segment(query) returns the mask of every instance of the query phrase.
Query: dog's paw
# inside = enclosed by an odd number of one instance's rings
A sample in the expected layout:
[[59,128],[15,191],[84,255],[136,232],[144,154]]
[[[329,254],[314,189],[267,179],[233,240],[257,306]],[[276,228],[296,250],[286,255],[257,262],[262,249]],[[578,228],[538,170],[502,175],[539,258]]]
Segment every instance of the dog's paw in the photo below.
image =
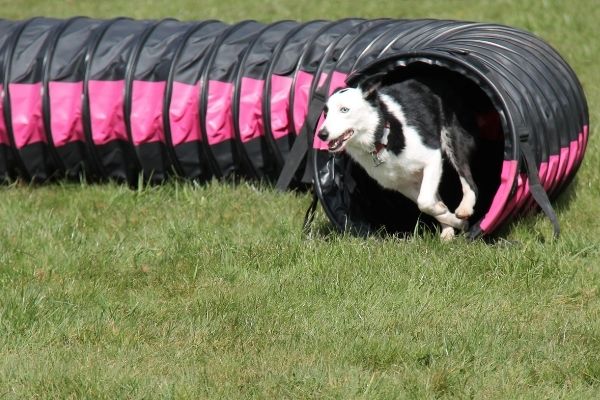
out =
[[455,232],[453,227],[449,226],[444,226],[441,231],[440,236],[441,241],[444,242],[448,242],[454,239],[455,237]]
[[455,215],[453,215],[454,217],[451,226],[460,231],[465,231],[469,228],[469,224],[468,220],[459,218]]
[[461,231],[463,231],[467,229],[469,225],[468,221],[463,219],[459,219],[455,214],[448,211],[449,212],[434,217],[443,225],[446,225],[452,227]]
[[460,205],[455,211],[455,213],[456,217],[462,220],[466,220],[472,216],[474,211],[473,207],[469,207],[462,205]]

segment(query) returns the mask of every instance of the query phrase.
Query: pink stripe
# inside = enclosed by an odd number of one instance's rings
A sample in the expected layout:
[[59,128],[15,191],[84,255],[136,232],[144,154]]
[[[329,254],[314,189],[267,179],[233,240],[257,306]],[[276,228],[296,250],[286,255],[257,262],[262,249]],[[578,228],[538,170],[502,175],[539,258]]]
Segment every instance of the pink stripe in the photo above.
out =
[[128,140],[123,113],[123,100],[125,84],[123,80],[115,81],[102,81],[90,80],[88,83],[88,89],[92,138],[96,145],[102,145],[115,140]]
[[299,134],[300,131],[306,117],[308,109],[308,96],[313,79],[313,75],[303,71],[298,71],[294,89],[294,106],[293,113],[295,134]]
[[289,121],[288,116],[290,92],[293,81],[291,77],[286,76],[272,75],[271,78],[271,94],[270,98],[271,104],[271,111],[270,116],[272,136],[276,139],[279,139],[288,135],[289,133]]
[[10,143],[6,126],[4,118],[3,105],[3,101],[1,101],[5,94],[4,95],[4,90],[3,85],[0,85],[0,91],[1,95],[0,99],[0,144],[4,144],[9,145]]
[[551,155],[550,154],[548,163],[549,167],[549,173],[548,175],[550,179],[547,179],[546,184],[544,187],[547,191],[549,191],[555,179],[556,175],[558,172],[559,163],[560,157],[557,155]]
[[[328,148],[327,144],[328,143],[324,142],[315,135],[313,138],[313,148],[320,150],[327,150]],[[327,74],[321,72],[317,85],[317,89],[322,88],[328,76]],[[323,114],[319,118],[315,132],[319,132],[321,128],[324,121]],[[328,94],[332,93],[330,90]]]
[[322,87],[328,76],[328,74],[322,73],[321,74],[318,81],[317,87]]
[[49,88],[51,132],[54,144],[56,148],[75,141],[85,141],[84,136],[82,120],[82,104],[83,82],[49,82]]
[[146,143],[157,142],[164,142],[163,117],[163,104],[166,82],[160,82],[140,81],[134,80],[132,87],[132,99],[130,120],[132,139],[135,146]]
[[20,149],[27,145],[39,142],[47,142],[43,127],[42,110],[42,97],[41,95],[42,87],[41,83],[10,83],[9,85],[11,108],[12,125],[16,147]]
[[580,143],[579,146],[577,158],[577,163],[581,163],[585,154],[587,146],[588,130],[588,126],[584,125],[581,132],[580,133],[578,139]]
[[528,185],[528,179],[526,173],[520,173],[517,178],[517,189],[514,195],[509,203],[507,203],[511,206],[505,206],[505,209],[502,220],[506,215],[507,211],[512,211],[512,209],[516,208],[518,204],[522,202],[524,197],[527,195],[527,191],[525,189]]
[[569,154],[570,156],[567,165],[565,174],[565,178],[569,176],[571,173],[575,164],[576,158],[577,160],[578,147],[579,145],[577,140],[573,140],[570,144]]
[[583,131],[581,131],[578,136],[578,140],[577,138],[578,143],[577,162],[578,163],[580,162],[583,156],[584,150],[584,142]]
[[228,82],[213,81],[209,81],[207,109],[205,119],[208,142],[211,146],[233,138],[232,119],[231,107],[233,90],[233,84]]
[[243,77],[241,83],[239,113],[238,123],[240,135],[240,140],[244,143],[264,135],[262,115],[262,104],[264,81],[245,77]]
[[[558,171],[559,161],[560,157],[557,155],[551,155],[548,160],[547,167],[547,174],[543,182],[541,178],[542,173],[542,169],[545,163],[541,163],[540,168],[540,181],[543,187],[546,192],[550,192],[552,189],[552,187],[556,185],[556,175]],[[523,211],[526,212],[532,211],[537,205],[534,200],[530,195],[529,200],[527,205]],[[529,186],[527,184],[527,190],[529,190]]]
[[[540,168],[540,180],[545,190],[549,192],[557,187],[563,181],[558,178],[560,168],[566,168],[563,176],[563,180],[569,175],[573,167],[578,149],[578,139],[571,142],[570,147],[561,148],[560,153],[562,155],[550,155],[548,163],[548,172],[544,180],[542,177],[543,168],[545,163],[541,163]],[[527,186],[529,203],[524,211],[529,211],[535,208],[537,206],[530,195],[528,185]],[[569,160],[565,163],[564,159],[568,159]]]
[[334,71],[332,75],[332,77],[329,91],[329,95],[330,95],[337,89],[346,87],[346,82],[347,74],[341,72],[335,71]]
[[526,174],[521,174],[521,178],[523,182],[523,188],[522,192],[517,198],[517,203],[515,209],[519,210],[532,198],[531,193],[529,189],[529,180]]
[[556,188],[563,179],[566,171],[567,163],[569,156],[569,147],[564,147],[560,149],[558,172],[556,176],[552,183],[552,189]]
[[509,194],[515,179],[518,163],[516,160],[505,160],[502,167],[500,179],[501,182],[488,211],[479,224],[482,230],[487,233],[491,232],[490,228],[492,225],[497,223],[504,206],[508,200]]
[[[337,71],[333,71],[332,75],[329,89],[328,94],[331,95],[336,89],[346,87],[345,81],[347,76],[348,75]],[[313,142],[313,148],[319,150],[327,150],[328,148],[327,143],[322,141],[319,137],[315,135]],[[318,122],[316,131],[314,132],[319,132],[324,122],[324,117],[322,114]],[[325,80],[326,76],[322,75],[320,79],[320,87]]]
[[491,232],[498,228],[501,224],[518,211],[522,201],[526,198],[527,193],[528,185],[527,177],[525,173],[517,174],[517,182],[515,191],[513,195],[506,203],[501,211],[500,217],[490,226],[489,231]]
[[549,184],[550,180],[549,169],[548,170],[549,164],[548,162],[541,162],[539,168],[539,172],[538,177],[539,175],[540,182],[544,188],[546,188],[546,184]]
[[[584,147],[584,152],[587,148],[587,146],[589,135],[589,127],[588,125],[584,125],[583,130],[584,144],[583,149]],[[583,155],[582,153],[582,157],[583,159]]]
[[171,138],[174,146],[189,142],[202,140],[199,116],[199,98],[200,84],[192,85],[179,82],[173,82],[171,101],[169,111],[169,118],[171,134]]
[[[556,180],[556,175],[558,172],[559,156],[554,154],[548,157],[548,162],[543,164],[547,164],[548,168],[545,179],[542,183],[542,185],[547,192],[551,190],[553,182]],[[541,174],[541,167],[540,165],[540,176]]]
[[[319,137],[315,135],[313,141],[313,148],[317,150],[327,150],[328,148],[327,142],[322,141]],[[319,127],[316,132],[317,132],[321,129]]]
[[532,202],[533,200],[529,186],[529,181],[525,174],[523,176],[524,182],[524,186],[522,195],[520,199],[518,201],[515,208],[518,211],[525,211],[529,208],[531,208],[531,203],[528,208],[526,205],[528,202]]

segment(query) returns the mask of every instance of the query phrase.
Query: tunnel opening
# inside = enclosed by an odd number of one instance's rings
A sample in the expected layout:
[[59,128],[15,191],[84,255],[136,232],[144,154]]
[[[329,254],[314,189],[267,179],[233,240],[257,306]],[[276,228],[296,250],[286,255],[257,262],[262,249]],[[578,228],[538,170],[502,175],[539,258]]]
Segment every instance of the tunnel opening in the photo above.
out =
[[[383,188],[365,172],[363,168],[345,155],[335,157],[323,151],[315,151],[314,156],[318,194],[327,213],[338,229],[362,235],[378,232],[389,234],[410,234],[423,229],[435,230],[437,225],[433,218],[422,213],[414,203],[397,192]],[[502,114],[490,96],[490,90],[484,90],[481,83],[456,70],[424,61],[415,61],[387,70],[381,78],[383,87],[410,79],[416,79],[426,84],[435,92],[437,82],[449,83],[465,104],[458,116],[462,124],[476,139],[476,147],[471,156],[471,169],[479,192],[474,212],[469,221],[472,227],[486,215],[499,188],[505,153],[505,125],[502,120]],[[452,212],[458,205],[462,197],[462,190],[458,175],[444,156],[444,168],[439,192],[441,198]]]

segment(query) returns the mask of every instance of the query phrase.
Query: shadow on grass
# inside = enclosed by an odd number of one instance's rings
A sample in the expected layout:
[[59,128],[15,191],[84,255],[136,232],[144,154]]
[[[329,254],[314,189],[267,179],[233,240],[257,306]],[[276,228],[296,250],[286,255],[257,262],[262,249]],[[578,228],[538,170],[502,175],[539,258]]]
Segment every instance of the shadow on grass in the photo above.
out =
[[413,232],[397,232],[393,233],[387,231],[383,228],[370,232],[367,234],[348,231],[344,232],[340,231],[331,222],[320,220],[313,223],[305,234],[308,237],[329,241],[345,237],[368,239],[373,239],[381,241],[386,240],[390,240],[408,241],[414,239],[424,239],[439,236],[439,231],[434,227],[419,223],[415,228]]

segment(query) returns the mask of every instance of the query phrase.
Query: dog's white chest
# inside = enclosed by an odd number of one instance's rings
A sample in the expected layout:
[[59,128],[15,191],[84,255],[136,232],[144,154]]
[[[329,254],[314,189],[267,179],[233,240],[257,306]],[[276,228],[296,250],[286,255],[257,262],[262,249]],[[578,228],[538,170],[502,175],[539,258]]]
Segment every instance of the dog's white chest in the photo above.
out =
[[377,156],[380,162],[374,162],[373,155],[362,148],[347,147],[348,154],[364,168],[369,175],[385,188],[398,191],[405,193],[407,188],[416,186],[421,182],[423,175],[423,168],[433,160],[441,157],[441,153],[440,149],[433,149],[425,146],[417,132],[411,126],[405,126],[404,132],[405,138],[405,149],[399,154],[394,154],[390,151],[383,149]]
[[373,179],[374,179],[382,186],[389,189],[402,191],[402,188],[418,183],[422,178],[423,164],[417,160],[413,160],[405,156],[404,152],[397,156],[383,149],[378,156],[380,163],[376,163],[370,153],[355,154],[351,155],[353,159],[359,163]]

